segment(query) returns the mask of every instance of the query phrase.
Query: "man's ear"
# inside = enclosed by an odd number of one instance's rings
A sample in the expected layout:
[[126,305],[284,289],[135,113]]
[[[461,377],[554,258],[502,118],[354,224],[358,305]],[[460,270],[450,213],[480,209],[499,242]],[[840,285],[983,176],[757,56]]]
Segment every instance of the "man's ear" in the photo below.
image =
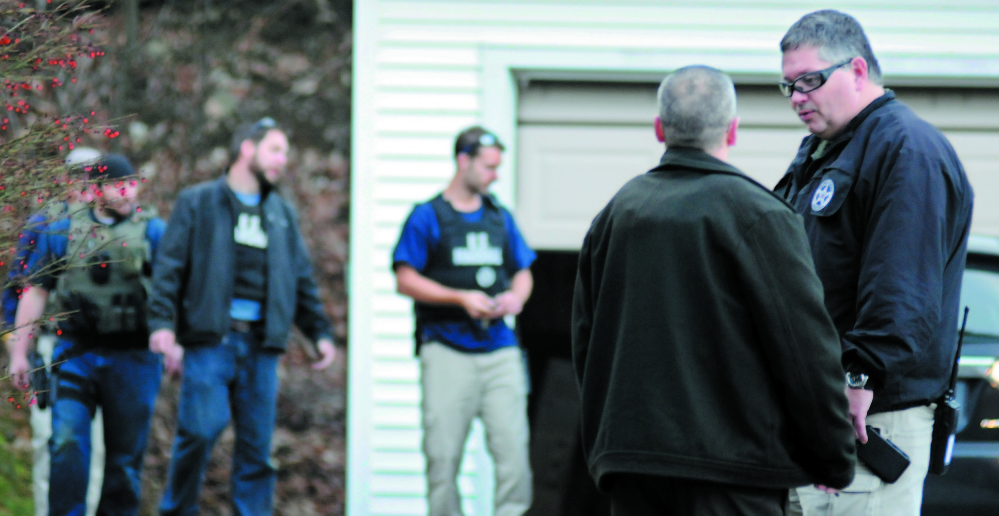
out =
[[865,86],[869,80],[869,73],[868,64],[863,57],[858,56],[853,59],[850,64],[850,68],[855,77],[855,83],[858,90]]
[[465,152],[460,152],[456,157],[456,166],[459,171],[463,171],[468,169],[471,161],[471,157]]
[[654,120],[654,125],[655,133],[657,140],[661,143],[665,143],[665,138],[664,131],[660,117],[656,116]]
[[729,148],[736,144],[739,121],[739,117],[735,117],[730,124],[726,134],[726,144]]
[[252,140],[248,139],[243,141],[240,145],[240,155],[243,157],[249,158],[253,156],[253,155],[256,150],[256,145]]

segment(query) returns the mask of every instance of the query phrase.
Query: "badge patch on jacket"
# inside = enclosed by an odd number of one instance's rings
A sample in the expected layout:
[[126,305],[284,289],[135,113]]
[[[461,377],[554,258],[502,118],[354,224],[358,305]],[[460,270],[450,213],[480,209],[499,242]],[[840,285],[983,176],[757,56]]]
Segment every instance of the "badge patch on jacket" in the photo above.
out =
[[818,212],[824,209],[833,200],[835,193],[835,183],[831,180],[833,179],[825,178],[816,189],[813,194],[811,202],[811,208],[814,212]]

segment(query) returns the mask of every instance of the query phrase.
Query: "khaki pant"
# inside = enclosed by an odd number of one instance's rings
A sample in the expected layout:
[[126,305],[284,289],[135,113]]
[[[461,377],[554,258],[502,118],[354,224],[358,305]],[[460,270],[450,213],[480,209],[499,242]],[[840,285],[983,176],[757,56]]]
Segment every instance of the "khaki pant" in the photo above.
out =
[[427,466],[429,516],[458,516],[462,515],[460,496],[456,482],[466,441],[473,419],[478,416],[484,424],[487,445],[495,466],[495,516],[520,516],[530,507],[532,495],[532,478],[528,457],[528,429],[526,409],[526,375],[519,347],[509,347],[486,353],[464,353],[438,343],[425,343],[420,352],[424,440],[423,445]]
[[931,407],[921,406],[900,411],[877,414],[867,417],[867,424],[879,429],[882,436],[891,441],[909,456],[911,463],[900,478],[894,484],[886,484],[871,472],[862,462],[858,462],[854,481],[837,496],[824,493],[810,486],[791,491],[788,515],[821,516],[919,516],[922,499],[924,481],[928,471],[934,411]]
[[[30,421],[32,428],[33,468],[33,492],[36,516],[47,516],[49,512],[48,507],[50,460],[48,444],[52,433],[52,418],[50,408],[41,409],[32,404]],[[95,516],[100,497],[104,471],[104,446],[102,412],[99,406],[92,423],[92,442],[91,465],[87,496],[87,516]],[[43,358],[46,364],[50,364],[56,338],[50,335],[43,335],[37,340],[36,349]]]

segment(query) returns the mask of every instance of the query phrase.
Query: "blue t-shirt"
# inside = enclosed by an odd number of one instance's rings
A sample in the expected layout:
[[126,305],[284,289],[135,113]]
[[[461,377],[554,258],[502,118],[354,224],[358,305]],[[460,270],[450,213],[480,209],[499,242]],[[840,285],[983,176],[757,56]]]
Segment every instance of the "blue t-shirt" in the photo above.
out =
[[[427,342],[438,342],[464,351],[487,352],[517,344],[516,336],[504,320],[500,320],[490,326],[488,332],[472,332],[467,324],[459,322],[428,322],[422,329],[422,341]],[[400,264],[404,263],[414,268],[418,272],[422,273],[427,263],[429,251],[440,239],[440,227],[433,208],[428,202],[416,206],[405,223],[399,240],[393,252],[393,268]],[[502,209],[511,253],[514,258],[514,268],[518,271],[529,267],[536,258],[536,253],[526,244],[510,213]],[[477,222],[482,218],[485,206],[473,213],[461,213],[462,217],[469,222]]]
[[[237,298],[233,298],[231,303],[229,312],[232,319],[246,321],[257,321],[261,320],[263,311],[262,305],[259,301]],[[249,194],[232,191],[236,198],[243,204],[254,208],[260,204],[262,197],[261,193]]]
[[35,246],[47,217],[42,213],[38,213],[28,219],[19,237],[15,255],[10,264],[8,279],[8,287],[4,289],[2,301],[5,321],[8,328],[13,329],[15,322],[15,316],[21,293],[21,287],[17,282],[25,273],[29,257]]

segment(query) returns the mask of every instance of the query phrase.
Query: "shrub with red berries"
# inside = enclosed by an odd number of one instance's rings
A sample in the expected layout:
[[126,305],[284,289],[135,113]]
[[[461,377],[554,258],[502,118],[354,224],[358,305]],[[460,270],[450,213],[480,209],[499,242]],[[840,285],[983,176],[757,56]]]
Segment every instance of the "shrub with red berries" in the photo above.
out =
[[[0,273],[5,281],[0,281],[6,289],[9,266],[24,266],[16,262],[17,242],[30,215],[46,212],[48,205],[65,201],[71,189],[86,187],[67,173],[65,155],[80,144],[91,145],[97,139],[106,138],[114,131],[97,122],[99,107],[85,105],[77,84],[78,76],[104,54],[93,36],[101,21],[100,15],[83,4],[55,4],[48,2],[45,10],[37,9],[35,1],[0,0],[0,81],[3,87],[0,91]],[[11,329],[3,327],[3,334]]]

